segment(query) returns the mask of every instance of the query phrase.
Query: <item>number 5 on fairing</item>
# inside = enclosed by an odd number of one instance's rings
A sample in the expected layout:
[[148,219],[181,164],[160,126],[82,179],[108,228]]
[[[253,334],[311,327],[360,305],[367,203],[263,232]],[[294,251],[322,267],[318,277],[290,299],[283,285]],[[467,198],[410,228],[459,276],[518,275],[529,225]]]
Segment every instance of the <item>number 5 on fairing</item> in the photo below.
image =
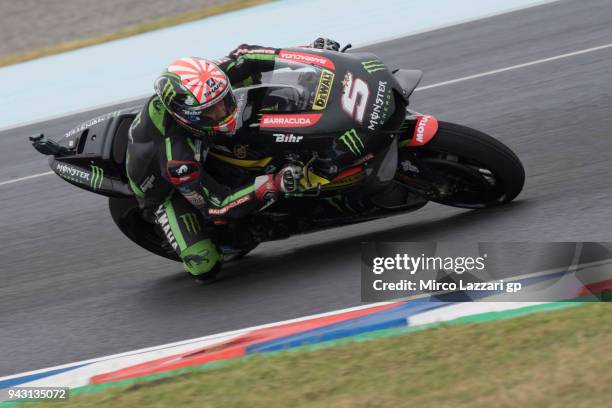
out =
[[360,124],[362,124],[366,109],[370,91],[366,82],[359,78],[354,78],[351,72],[346,73],[343,83],[343,94],[341,100],[343,110]]

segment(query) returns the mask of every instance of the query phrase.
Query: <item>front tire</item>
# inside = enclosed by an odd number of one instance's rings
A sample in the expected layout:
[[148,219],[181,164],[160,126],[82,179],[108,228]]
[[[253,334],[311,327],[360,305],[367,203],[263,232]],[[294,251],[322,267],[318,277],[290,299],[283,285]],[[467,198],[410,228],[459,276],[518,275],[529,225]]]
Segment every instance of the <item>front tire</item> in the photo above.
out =
[[428,171],[433,174],[438,194],[430,199],[439,203],[455,207],[475,209],[491,207],[505,204],[516,198],[524,186],[525,176],[523,165],[515,154],[506,146],[489,135],[468,127],[446,122],[440,122],[438,131],[433,139],[425,146],[411,149]]

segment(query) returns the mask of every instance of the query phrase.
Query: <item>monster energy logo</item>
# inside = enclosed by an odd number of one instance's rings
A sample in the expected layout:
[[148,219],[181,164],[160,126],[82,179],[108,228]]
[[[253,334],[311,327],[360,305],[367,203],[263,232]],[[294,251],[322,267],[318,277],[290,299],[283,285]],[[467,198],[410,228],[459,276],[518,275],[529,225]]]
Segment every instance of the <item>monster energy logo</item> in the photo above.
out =
[[338,140],[342,141],[355,156],[359,156],[363,153],[362,149],[364,149],[364,145],[362,142],[355,129],[351,129],[344,133]]
[[201,227],[198,219],[196,215],[192,213],[189,213],[182,215],[179,217],[183,222],[189,234],[195,234],[195,233],[200,231]]
[[363,61],[362,64],[364,68],[368,73],[368,74],[372,74],[374,73],[385,69],[385,64],[378,60],[371,60],[369,61]]
[[167,80],[164,85],[162,89],[162,98],[165,104],[169,105],[176,96],[176,91],[173,86],[171,82]]
[[103,169],[97,166],[92,165],[90,166],[92,175],[90,181],[90,186],[94,191],[101,188],[104,176],[104,173]]

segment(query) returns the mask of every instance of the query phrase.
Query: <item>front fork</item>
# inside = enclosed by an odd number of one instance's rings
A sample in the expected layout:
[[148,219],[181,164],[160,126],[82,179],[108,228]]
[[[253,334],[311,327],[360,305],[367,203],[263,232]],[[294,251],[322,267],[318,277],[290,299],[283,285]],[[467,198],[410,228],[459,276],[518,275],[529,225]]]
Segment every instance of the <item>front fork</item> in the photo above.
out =
[[415,192],[429,199],[443,195],[447,193],[447,188],[444,177],[431,169],[419,154],[419,149],[431,142],[434,138],[439,128],[438,120],[433,115],[426,115],[407,109],[407,115],[399,131],[398,144],[399,148],[398,153],[398,164],[395,179]]

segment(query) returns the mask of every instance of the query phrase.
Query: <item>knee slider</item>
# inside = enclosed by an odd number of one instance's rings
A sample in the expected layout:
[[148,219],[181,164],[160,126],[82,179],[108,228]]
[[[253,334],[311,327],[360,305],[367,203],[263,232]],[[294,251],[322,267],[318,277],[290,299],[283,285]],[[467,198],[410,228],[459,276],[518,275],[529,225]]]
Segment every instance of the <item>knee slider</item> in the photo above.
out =
[[180,253],[180,257],[183,262],[184,267],[187,272],[193,275],[199,275],[210,272],[214,268],[221,263],[222,257],[213,242],[209,239],[201,241],[188,247]]

